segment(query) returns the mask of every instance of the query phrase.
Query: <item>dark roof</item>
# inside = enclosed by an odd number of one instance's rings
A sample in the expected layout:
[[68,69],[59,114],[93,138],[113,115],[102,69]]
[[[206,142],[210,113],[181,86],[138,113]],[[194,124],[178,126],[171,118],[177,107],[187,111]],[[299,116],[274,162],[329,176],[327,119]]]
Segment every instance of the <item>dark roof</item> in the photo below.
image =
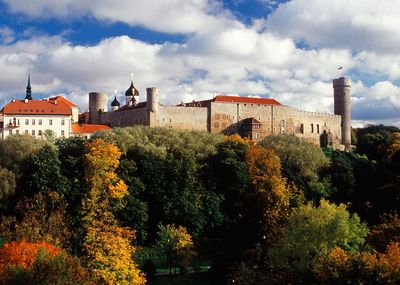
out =
[[122,106],[119,110],[116,111],[121,111],[133,109],[143,108],[146,107],[146,102],[141,102],[136,105],[134,106],[133,104],[132,106],[126,105]]
[[112,100],[111,106],[114,106],[112,107],[117,106],[118,106],[119,108],[120,104],[118,100],[117,101],[116,95],[113,101]]
[[126,96],[139,96],[139,92],[136,88],[133,83],[133,81],[131,81],[130,87],[126,90],[125,95]]

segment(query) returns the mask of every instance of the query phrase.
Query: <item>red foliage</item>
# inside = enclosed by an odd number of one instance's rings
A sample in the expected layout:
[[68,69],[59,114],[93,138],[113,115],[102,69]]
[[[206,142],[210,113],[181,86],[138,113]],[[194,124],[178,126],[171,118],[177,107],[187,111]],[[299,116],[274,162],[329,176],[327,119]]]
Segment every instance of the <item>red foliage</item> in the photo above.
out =
[[14,241],[9,243],[5,243],[3,248],[0,249],[0,275],[2,275],[7,267],[11,266],[12,267],[16,266],[20,266],[24,268],[29,268],[33,265],[40,250],[43,250],[51,256],[55,256],[61,253],[61,249],[48,243],[44,242],[29,242],[22,240],[20,241]]

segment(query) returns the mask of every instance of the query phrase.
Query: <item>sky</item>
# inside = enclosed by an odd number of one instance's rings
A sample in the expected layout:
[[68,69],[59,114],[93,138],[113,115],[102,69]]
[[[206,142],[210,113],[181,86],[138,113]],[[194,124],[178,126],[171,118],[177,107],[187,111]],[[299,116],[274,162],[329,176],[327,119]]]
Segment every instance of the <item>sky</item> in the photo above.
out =
[[303,110],[333,113],[333,96],[332,79],[345,76],[352,80],[351,97],[352,123],[354,127],[380,123],[400,126],[400,16],[400,1],[396,0],[290,0],[92,0],[0,0],[0,106],[14,98],[24,98],[29,68],[31,73],[32,95],[34,99],[62,95],[77,103],[83,111],[88,109],[88,92],[96,91],[108,93],[110,102],[115,93],[120,102],[124,102],[124,92],[129,87],[131,77],[140,93],[140,102],[146,99],[146,87],[158,87],[160,91],[160,102],[167,105],[211,98],[217,94],[251,96],[274,98],[283,104]]

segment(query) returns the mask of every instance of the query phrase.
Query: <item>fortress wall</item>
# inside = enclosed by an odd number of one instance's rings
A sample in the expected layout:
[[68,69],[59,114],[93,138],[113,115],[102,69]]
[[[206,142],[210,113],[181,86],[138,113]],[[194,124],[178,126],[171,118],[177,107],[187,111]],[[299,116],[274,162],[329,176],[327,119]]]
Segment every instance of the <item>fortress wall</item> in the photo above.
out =
[[112,127],[123,127],[135,125],[149,125],[147,113],[147,109],[145,106],[144,108],[132,109],[112,112],[102,113],[101,116],[101,123],[106,124]]
[[208,107],[194,107],[172,106],[162,106],[160,105],[157,112],[152,116],[151,127],[156,126],[176,129],[181,130],[191,130],[208,131],[207,123],[208,119]]
[[[271,105],[254,104],[244,103],[229,103],[211,102],[210,119],[210,131],[214,133],[223,133],[229,135],[238,132],[238,121],[239,123],[239,129],[240,127],[240,122],[245,119],[253,117],[258,120],[264,125],[269,125],[270,120],[271,116]],[[264,128],[264,132],[268,131]]]
[[336,115],[312,112],[302,111],[290,107],[282,106],[274,106],[274,127],[276,131],[275,133],[285,133],[294,134],[299,137],[303,138],[315,144],[320,144],[320,136],[325,132],[331,136],[332,143],[336,144],[340,143],[341,133],[341,117]]
[[228,103],[212,102],[210,113],[210,130],[214,133],[223,133],[229,135],[237,132],[241,121],[247,118],[254,118],[262,123],[262,127],[259,131],[260,137],[255,141],[259,141],[267,135],[284,133],[293,134],[315,144],[320,144],[320,137],[324,131],[331,136],[332,143],[336,144],[340,144],[341,132],[341,117],[336,115],[303,111],[298,110],[288,106],[236,103]]

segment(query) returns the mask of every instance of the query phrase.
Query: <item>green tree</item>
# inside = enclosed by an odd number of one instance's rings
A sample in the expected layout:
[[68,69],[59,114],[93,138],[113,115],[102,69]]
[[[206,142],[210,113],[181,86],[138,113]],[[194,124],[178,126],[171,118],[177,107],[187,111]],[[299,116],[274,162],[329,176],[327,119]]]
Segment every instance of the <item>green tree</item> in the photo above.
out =
[[309,143],[293,135],[281,134],[266,137],[258,144],[264,147],[271,148],[276,152],[280,159],[282,166],[283,175],[296,184],[305,194],[308,199],[313,199],[318,200],[322,197],[329,197],[332,191],[328,181],[321,175],[329,165],[329,161],[320,147]]
[[285,281],[288,282],[294,278],[305,281],[310,274],[310,269],[314,267],[318,263],[320,258],[326,256],[336,247],[353,252],[358,251],[364,247],[364,239],[368,233],[367,227],[361,223],[359,217],[355,214],[351,215],[343,204],[337,206],[322,199],[319,207],[314,207],[311,203],[301,206],[297,209],[289,216],[287,225],[283,231],[282,238],[275,247],[270,250],[269,255],[271,264],[287,272],[289,279]]
[[189,261],[195,254],[193,247],[193,243],[191,235],[187,232],[186,228],[181,226],[177,227],[174,225],[167,225],[165,226],[160,224],[159,227],[158,238],[156,246],[166,257],[169,269],[169,274],[172,275],[172,267],[176,267],[177,265],[182,268],[187,267]]
[[14,196],[16,187],[16,178],[14,172],[12,171],[7,170],[7,169],[0,166],[0,212],[2,217],[3,210],[4,211],[9,209],[9,208],[11,197]]

